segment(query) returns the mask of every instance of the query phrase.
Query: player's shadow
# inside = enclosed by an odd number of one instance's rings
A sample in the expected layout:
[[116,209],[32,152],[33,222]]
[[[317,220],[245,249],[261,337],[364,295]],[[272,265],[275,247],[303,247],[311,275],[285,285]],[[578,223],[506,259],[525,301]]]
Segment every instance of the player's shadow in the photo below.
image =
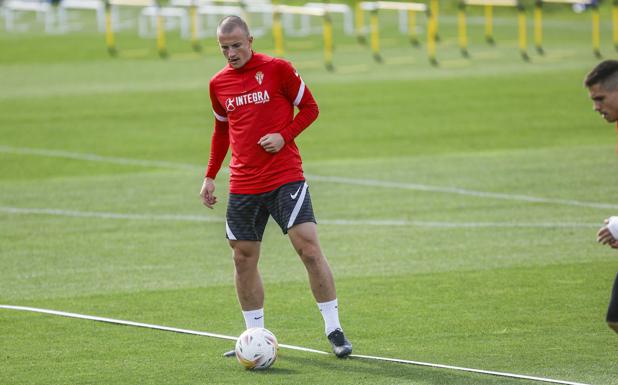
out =
[[[413,365],[386,362],[357,358],[338,359],[333,356],[331,360],[309,360],[299,356],[280,356],[281,360],[291,361],[304,366],[311,365],[322,370],[329,370],[341,372],[344,376],[352,373],[363,376],[365,374],[369,376],[385,377],[404,380],[405,383],[413,383],[416,381],[426,383],[430,382],[437,385],[450,384],[471,384],[480,385],[485,383],[484,377],[478,374],[465,372],[449,372],[444,369],[431,368]],[[500,380],[500,384],[527,384],[527,381],[519,381],[512,379],[504,378]],[[488,383],[495,384],[495,376],[487,379]],[[291,370],[286,373],[282,371],[281,374],[291,374],[295,372]],[[347,365],[349,363],[354,365]]]

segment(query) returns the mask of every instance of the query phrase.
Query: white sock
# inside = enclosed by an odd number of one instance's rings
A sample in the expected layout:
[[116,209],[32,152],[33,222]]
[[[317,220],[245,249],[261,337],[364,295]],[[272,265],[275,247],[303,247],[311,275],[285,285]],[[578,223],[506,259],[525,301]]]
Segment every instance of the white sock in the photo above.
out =
[[257,327],[264,328],[264,308],[255,310],[247,311],[242,311],[246,326],[247,329]]
[[318,303],[317,304],[320,311],[324,320],[325,326],[325,333],[328,337],[328,335],[332,332],[337,329],[342,330],[339,319],[338,312],[338,305],[337,298],[333,300],[328,302]]

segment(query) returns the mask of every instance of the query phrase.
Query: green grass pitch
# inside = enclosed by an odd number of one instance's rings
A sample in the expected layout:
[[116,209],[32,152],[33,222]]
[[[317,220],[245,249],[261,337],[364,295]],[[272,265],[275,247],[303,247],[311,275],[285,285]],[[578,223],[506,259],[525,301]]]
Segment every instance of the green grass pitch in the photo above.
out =
[[[357,353],[530,375],[600,385],[615,385],[618,338],[603,322],[611,287],[618,265],[616,252],[595,244],[595,233],[604,218],[618,213],[618,190],[615,128],[594,114],[581,80],[596,63],[590,44],[590,14],[573,15],[568,9],[546,11],[545,56],[536,55],[530,43],[530,64],[519,59],[515,13],[496,9],[495,48],[483,44],[482,10],[470,11],[470,59],[460,58],[457,45],[455,8],[443,1],[436,69],[429,64],[423,47],[413,48],[396,29],[396,15],[381,14],[383,64],[373,63],[369,48],[342,34],[340,19],[335,17],[335,73],[323,70],[320,36],[287,39],[286,51],[321,105],[320,119],[298,138],[318,220],[322,245],[335,272],[343,326]],[[202,41],[204,51],[198,54],[172,30],[168,35],[169,59],[158,59],[153,40],[137,39],[135,29],[117,34],[119,57],[107,57],[103,36],[95,31],[93,14],[79,14],[81,31],[47,36],[32,18],[30,30],[7,34],[0,21],[0,304],[31,306],[237,336],[244,329],[232,281],[233,267],[222,224],[227,197],[227,173],[220,173],[217,186],[220,202],[213,212],[201,206],[198,194],[208,155],[213,121],[208,94],[208,79],[224,64],[212,36]],[[529,385],[535,382],[405,365],[281,350],[277,365],[263,373],[246,372],[235,361],[220,356],[233,345],[229,341],[0,309],[0,384],[306,384]],[[320,315],[311,296],[303,266],[276,226],[268,225],[260,267],[266,289],[266,324],[282,343],[328,350]],[[602,8],[602,54],[614,58],[609,8]],[[272,38],[256,38],[255,49],[272,54]],[[421,36],[426,23],[419,17]]]

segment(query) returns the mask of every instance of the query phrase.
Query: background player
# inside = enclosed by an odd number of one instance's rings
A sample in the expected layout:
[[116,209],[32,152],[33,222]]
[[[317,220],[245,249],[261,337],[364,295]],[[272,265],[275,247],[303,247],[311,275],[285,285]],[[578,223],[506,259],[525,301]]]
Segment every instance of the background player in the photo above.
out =
[[[588,89],[590,98],[593,102],[594,110],[602,115],[607,122],[613,123],[618,121],[618,61],[614,60],[606,60],[597,65],[585,78],[585,85]],[[597,232],[597,241],[618,250],[618,217],[611,217],[605,220],[605,225]],[[618,273],[614,282],[606,319],[609,327],[618,333]]]

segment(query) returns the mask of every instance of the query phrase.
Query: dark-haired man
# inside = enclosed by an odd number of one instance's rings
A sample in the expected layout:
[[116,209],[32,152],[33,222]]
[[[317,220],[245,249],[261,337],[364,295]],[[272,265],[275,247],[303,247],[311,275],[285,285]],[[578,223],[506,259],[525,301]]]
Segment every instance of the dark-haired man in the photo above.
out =
[[[608,123],[613,123],[618,121],[618,61],[614,60],[605,60],[596,66],[586,77],[584,83],[588,90],[595,111],[599,113]],[[597,234],[597,241],[618,250],[618,217],[612,216],[604,221],[605,225],[601,227]],[[617,274],[613,287],[606,319],[609,327],[618,333],[618,274]]]
[[[337,357],[347,357],[352,351],[352,346],[343,333],[339,320],[337,300],[334,281],[329,265],[320,247],[308,186],[304,178],[300,153],[293,139],[318,117],[318,107],[311,93],[295,69],[286,61],[252,51],[253,38],[245,21],[238,16],[228,16],[219,23],[217,34],[220,49],[228,64],[210,80],[210,97],[215,117],[215,123],[208,166],[200,194],[204,205],[210,208],[217,202],[214,181],[230,146],[232,150],[230,165],[230,191],[226,217],[226,235],[233,252],[236,288],[246,327],[264,327],[264,291],[258,266],[262,236],[268,219],[271,215],[289,239],[306,267],[312,292],[324,319],[325,333]],[[300,111],[294,116],[294,106]]]

